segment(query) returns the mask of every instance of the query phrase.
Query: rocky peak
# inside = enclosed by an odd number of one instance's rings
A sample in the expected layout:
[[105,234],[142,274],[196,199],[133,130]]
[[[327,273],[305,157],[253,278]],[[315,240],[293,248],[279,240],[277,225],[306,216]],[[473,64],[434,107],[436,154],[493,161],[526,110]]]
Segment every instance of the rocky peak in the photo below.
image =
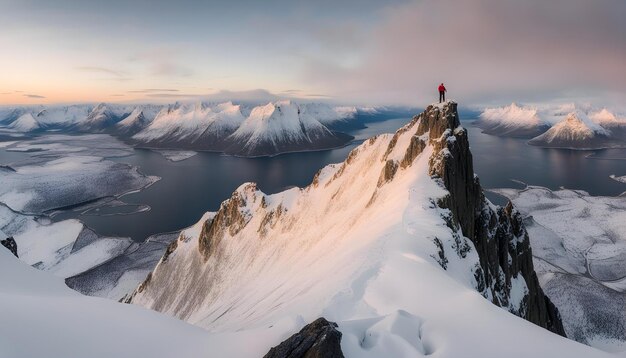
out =
[[[479,255],[480,267],[475,274],[480,291],[495,304],[507,308],[512,312],[534,323],[561,335],[565,335],[558,311],[545,295],[539,284],[533,264],[529,238],[520,215],[510,202],[505,208],[499,207],[494,208],[485,198],[478,177],[474,174],[472,157],[466,131],[460,126],[456,102],[446,102],[442,107],[430,106],[419,117],[418,133],[430,132],[429,138],[435,149],[429,161],[430,173],[450,193],[438,201],[438,205],[451,211],[453,219],[449,222],[452,229],[460,228],[463,235],[472,241]],[[512,293],[512,281],[517,279],[523,277],[527,290],[522,307],[513,307],[509,304]]]
[[9,250],[14,256],[18,257],[17,246],[16,242],[13,237],[9,237],[3,240],[0,240],[0,244]]
[[344,358],[340,344],[342,335],[337,329],[337,323],[330,322],[323,318],[318,319],[302,328],[299,332],[290,337],[279,345],[270,349],[270,351],[263,358]]

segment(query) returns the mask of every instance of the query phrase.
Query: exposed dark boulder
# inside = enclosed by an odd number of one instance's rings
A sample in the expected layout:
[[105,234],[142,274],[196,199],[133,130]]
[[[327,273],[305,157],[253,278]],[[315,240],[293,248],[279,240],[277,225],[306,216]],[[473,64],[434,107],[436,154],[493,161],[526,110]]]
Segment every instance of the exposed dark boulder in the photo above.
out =
[[277,346],[272,348],[263,358],[344,358],[340,344],[342,335],[336,328],[338,324],[330,322],[323,318],[319,318],[303,328],[299,332],[293,335]]
[[1,244],[5,247],[12,253],[17,257],[18,257],[17,246],[16,242],[13,237],[10,237],[3,240],[0,240],[0,244]]

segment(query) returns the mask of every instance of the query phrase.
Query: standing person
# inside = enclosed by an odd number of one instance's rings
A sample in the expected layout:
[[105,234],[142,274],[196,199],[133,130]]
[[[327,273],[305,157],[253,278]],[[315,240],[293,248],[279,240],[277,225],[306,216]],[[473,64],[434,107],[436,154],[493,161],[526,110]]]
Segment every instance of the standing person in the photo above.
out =
[[445,92],[447,91],[443,83],[441,83],[438,88],[439,94],[439,103],[443,102],[441,101],[445,102]]

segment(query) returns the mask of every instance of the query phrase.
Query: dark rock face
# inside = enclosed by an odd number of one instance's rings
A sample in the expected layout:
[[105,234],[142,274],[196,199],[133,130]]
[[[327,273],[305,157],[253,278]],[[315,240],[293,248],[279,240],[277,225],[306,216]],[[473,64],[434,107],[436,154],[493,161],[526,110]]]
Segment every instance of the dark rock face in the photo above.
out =
[[479,256],[480,266],[475,273],[479,291],[486,297],[491,298],[494,304],[508,308],[511,295],[512,279],[520,275],[524,278],[528,291],[521,307],[511,312],[560,335],[565,335],[560,316],[556,308],[545,295],[540,286],[534,269],[529,239],[520,214],[510,203],[504,208],[500,207],[494,208],[486,201],[478,178],[474,175],[472,158],[466,131],[461,127],[455,102],[447,102],[443,107],[429,106],[424,113],[418,115],[420,120],[416,136],[429,132],[429,138],[435,149],[429,162],[431,176],[437,180],[450,192],[437,203],[441,208],[449,209],[452,215],[452,220],[448,220],[448,224],[453,230],[458,229],[473,242]]
[[307,325],[300,331],[284,341],[279,345],[270,349],[270,350],[263,358],[344,358],[340,345],[342,334],[336,328],[338,324],[330,322],[323,318],[319,318]]
[[12,253],[17,257],[18,257],[17,249],[17,245],[13,237],[10,237],[3,240],[0,240],[0,244],[1,244],[8,249]]

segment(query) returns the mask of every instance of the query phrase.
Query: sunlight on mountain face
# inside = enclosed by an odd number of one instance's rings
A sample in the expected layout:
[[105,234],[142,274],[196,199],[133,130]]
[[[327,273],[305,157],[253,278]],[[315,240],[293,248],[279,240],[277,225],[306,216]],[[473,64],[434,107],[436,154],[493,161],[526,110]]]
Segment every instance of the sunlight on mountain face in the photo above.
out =
[[268,358],[345,357],[618,357],[626,355],[626,251],[623,210],[626,206],[626,29],[624,1],[461,0],[233,1],[5,1],[1,5],[0,169],[0,357],[264,357]]

